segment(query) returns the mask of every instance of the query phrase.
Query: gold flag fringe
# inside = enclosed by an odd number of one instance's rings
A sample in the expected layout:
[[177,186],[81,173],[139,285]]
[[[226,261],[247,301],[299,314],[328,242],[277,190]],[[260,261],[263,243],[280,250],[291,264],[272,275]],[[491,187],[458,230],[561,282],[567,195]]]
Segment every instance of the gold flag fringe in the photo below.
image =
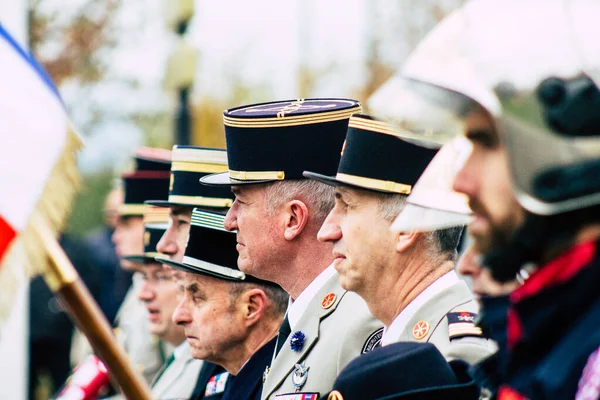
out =
[[80,188],[81,180],[77,165],[77,154],[83,145],[81,138],[74,130],[69,128],[67,134],[66,142],[61,154],[53,167],[36,207],[30,216],[26,229],[21,232],[8,250],[0,266],[0,324],[8,318],[12,309],[16,294],[21,285],[27,280],[43,273],[49,268],[49,261],[46,250],[39,237],[32,229],[33,224],[45,224],[57,238],[64,227],[70,214],[74,199]]

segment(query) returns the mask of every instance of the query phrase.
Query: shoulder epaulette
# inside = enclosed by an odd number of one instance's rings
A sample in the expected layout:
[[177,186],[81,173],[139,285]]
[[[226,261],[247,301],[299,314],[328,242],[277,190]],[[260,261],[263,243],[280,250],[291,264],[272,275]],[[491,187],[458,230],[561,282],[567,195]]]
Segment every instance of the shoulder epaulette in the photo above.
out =
[[449,339],[451,340],[466,337],[482,337],[482,329],[473,323],[478,315],[474,313],[465,311],[460,311],[458,312],[451,312],[447,314],[448,321]]

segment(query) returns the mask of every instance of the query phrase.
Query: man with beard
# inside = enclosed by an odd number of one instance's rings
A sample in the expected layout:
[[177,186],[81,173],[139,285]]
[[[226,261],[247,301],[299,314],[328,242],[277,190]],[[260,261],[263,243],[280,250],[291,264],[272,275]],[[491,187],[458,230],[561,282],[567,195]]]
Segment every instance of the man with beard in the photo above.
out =
[[[382,87],[369,104],[378,115],[391,118],[412,129],[464,133],[474,146],[472,152],[455,179],[454,189],[469,196],[476,218],[470,226],[476,250],[484,255],[483,263],[497,282],[512,281],[518,272],[524,283],[511,293],[507,317],[506,363],[499,366],[499,399],[595,399],[599,397],[597,350],[600,344],[600,330],[597,326],[600,310],[598,239],[600,235],[599,132],[600,91],[598,87],[600,60],[594,41],[599,29],[594,17],[600,10],[596,2],[489,1],[471,2],[446,19],[421,44],[409,58],[400,74]],[[506,23],[510,23],[510,33],[504,36]],[[496,39],[490,52],[491,37]]]
[[201,183],[231,187],[236,199],[227,215],[225,226],[228,230],[237,232],[238,265],[241,271],[261,279],[277,283],[291,296],[291,303],[279,333],[278,346],[274,360],[266,371],[262,399],[273,399],[280,395],[290,398],[314,398],[330,389],[336,376],[349,361],[377,346],[381,325],[369,312],[363,300],[356,294],[342,290],[334,267],[331,244],[317,241],[317,231],[333,206],[332,187],[304,178],[301,173],[307,169],[326,174],[335,174],[350,115],[360,110],[360,104],[355,100],[325,98],[265,103],[238,107],[224,111],[224,120],[229,166],[229,173],[212,175],[202,178]]
[[319,241],[333,243],[334,265],[339,274],[342,287],[358,294],[365,300],[372,314],[385,324],[381,343],[385,346],[400,341],[430,342],[435,345],[448,360],[461,359],[475,364],[492,353],[496,348],[481,336],[481,330],[473,324],[478,308],[466,284],[458,279],[454,269],[462,226],[419,233],[411,231],[391,232],[391,224],[405,206],[407,195],[437,152],[437,147],[427,149],[426,142],[416,143],[403,140],[389,125],[365,115],[355,115],[350,118],[348,133],[337,173],[334,177],[305,171],[304,176],[335,186],[335,207],[329,214],[318,234]]

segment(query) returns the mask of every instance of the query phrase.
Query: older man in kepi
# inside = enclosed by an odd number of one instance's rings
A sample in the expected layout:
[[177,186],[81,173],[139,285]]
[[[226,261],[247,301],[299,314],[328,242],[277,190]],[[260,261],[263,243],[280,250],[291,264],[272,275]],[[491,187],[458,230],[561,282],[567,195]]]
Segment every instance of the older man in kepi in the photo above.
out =
[[319,241],[333,243],[334,266],[339,273],[342,287],[357,293],[366,301],[372,313],[385,324],[382,345],[403,341],[432,342],[447,359],[461,359],[474,364],[492,353],[494,346],[481,336],[481,330],[473,324],[478,307],[466,284],[458,279],[454,269],[462,227],[453,228],[427,233],[390,231],[391,224],[402,210],[408,194],[437,151],[423,142],[419,144],[399,139],[388,125],[364,115],[355,115],[350,120],[348,134],[337,174],[333,177],[306,171],[305,176],[335,186],[335,206],[326,219],[319,233]]
[[[199,179],[211,173],[227,171],[227,155],[225,149],[219,149],[191,146],[174,145],[172,152],[172,157],[169,195],[167,200],[159,200],[151,201],[147,203],[169,209],[170,222],[166,231],[156,246],[156,250],[168,257],[170,261],[182,262],[190,228],[193,207],[225,214],[233,202],[233,195],[228,187],[211,187],[199,184]],[[211,376],[225,371],[222,367],[205,361],[198,379],[191,399],[201,399],[207,383]],[[180,278],[181,271],[170,268],[175,278]]]
[[175,324],[172,319],[173,313],[181,297],[178,284],[173,278],[169,269],[165,268],[153,258],[160,255],[156,250],[156,244],[166,230],[169,219],[169,211],[165,208],[146,205],[144,213],[144,253],[139,255],[132,255],[124,257],[129,261],[139,265],[141,280],[137,295],[138,299],[146,305],[149,332],[174,348],[172,353],[154,378],[152,384],[152,396],[157,399],[178,398],[189,398],[195,386],[203,362],[193,358],[182,327]]
[[343,367],[354,358],[376,347],[381,333],[381,323],[373,318],[362,298],[341,288],[333,266],[332,245],[317,241],[317,231],[333,206],[332,188],[322,183],[304,179],[301,172],[308,169],[328,174],[335,173],[346,134],[349,116],[361,110],[358,101],[344,99],[303,99],[243,106],[224,111],[224,119],[229,167],[229,173],[212,175],[202,178],[201,183],[230,186],[236,197],[224,223],[228,230],[237,232],[238,266],[245,273],[279,284],[290,296],[292,300],[280,330],[277,351],[270,368],[265,371],[266,377],[262,399],[273,399],[280,395],[312,398],[328,390]]
[[182,263],[178,263],[165,258],[156,258],[162,262],[185,272],[183,279],[183,297],[173,316],[173,320],[184,329],[193,356],[220,365],[226,370],[210,377],[204,391],[203,399],[247,399],[260,400],[264,368],[270,363],[275,346],[278,329],[281,324],[288,300],[287,294],[277,285],[257,279],[240,271],[237,267],[236,239],[234,234],[223,229],[224,216],[213,212],[207,212],[195,209],[192,216],[189,238]]

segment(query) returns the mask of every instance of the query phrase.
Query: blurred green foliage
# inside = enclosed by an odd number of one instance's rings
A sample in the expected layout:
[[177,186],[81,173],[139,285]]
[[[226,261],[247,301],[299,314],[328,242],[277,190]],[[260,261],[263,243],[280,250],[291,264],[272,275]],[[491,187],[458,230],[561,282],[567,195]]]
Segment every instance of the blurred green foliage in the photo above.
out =
[[93,228],[97,227],[103,223],[103,209],[106,194],[114,187],[114,182],[115,178],[112,172],[108,171],[104,171],[96,174],[83,177],[81,190],[74,203],[71,215],[67,225],[66,231],[77,237],[80,237]]

